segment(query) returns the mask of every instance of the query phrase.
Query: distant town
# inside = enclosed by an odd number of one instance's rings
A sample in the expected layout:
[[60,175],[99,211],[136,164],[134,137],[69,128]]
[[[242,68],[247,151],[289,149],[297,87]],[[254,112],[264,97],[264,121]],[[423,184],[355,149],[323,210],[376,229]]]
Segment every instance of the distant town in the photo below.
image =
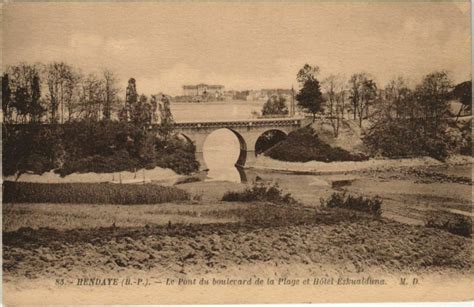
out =
[[291,89],[282,89],[278,88],[254,90],[244,90],[240,91],[234,90],[226,90],[224,85],[207,84],[202,83],[194,85],[182,85],[182,94],[171,98],[172,102],[196,102],[219,101],[231,101],[235,100],[252,101],[266,101],[273,96],[279,96],[284,98],[289,102],[293,97],[295,92]]

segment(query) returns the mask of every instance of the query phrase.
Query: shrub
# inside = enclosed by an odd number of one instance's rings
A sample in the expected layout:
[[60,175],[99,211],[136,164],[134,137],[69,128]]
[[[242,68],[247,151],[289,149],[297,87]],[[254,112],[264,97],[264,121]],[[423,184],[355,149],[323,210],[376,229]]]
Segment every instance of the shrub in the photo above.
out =
[[94,155],[76,160],[67,160],[59,171],[58,171],[62,177],[76,172],[81,173],[93,172],[102,173],[128,171],[132,171],[138,167],[140,167],[140,162],[136,159],[131,158],[129,154],[126,150],[120,150],[109,156]]
[[468,216],[463,215],[454,213],[439,211],[430,211],[427,215],[425,219],[425,226],[427,227],[441,229],[460,236],[468,237],[472,237],[472,219]]
[[290,133],[286,139],[280,142],[264,153],[266,155],[274,159],[285,161],[296,162],[321,161],[325,162],[342,161],[363,161],[368,159],[368,157],[362,154],[353,154],[339,147],[332,147],[328,144],[320,140],[312,127],[306,127]]
[[162,167],[172,169],[179,174],[185,174],[187,175],[198,170],[199,168],[199,162],[196,161],[195,156],[195,147],[193,143],[190,143],[181,139],[176,136],[174,136],[167,140],[162,140],[158,139],[156,142],[156,165]]
[[[435,134],[431,133],[420,119],[416,118],[414,119],[383,119],[378,122],[373,124],[367,131],[363,139],[364,143],[370,151],[372,155],[380,155],[392,158],[410,157],[417,156],[429,156],[439,160],[445,160],[452,152],[459,151],[459,147],[463,148],[463,141],[461,133],[457,128],[453,129],[444,124],[443,129],[439,128],[439,131]],[[466,138],[465,145],[469,142]],[[465,148],[460,150],[466,152]]]
[[276,204],[289,205],[299,203],[288,193],[284,194],[284,193],[277,184],[268,185],[261,183],[254,183],[251,187],[247,187],[244,191],[240,192],[230,191],[225,193],[222,200],[232,202],[232,201],[249,202],[257,201],[258,202],[270,202]]
[[16,173],[20,174],[26,172],[31,171],[38,174],[41,174],[54,168],[57,163],[57,157],[61,156],[58,153],[61,147],[59,146],[61,138],[60,133],[60,129],[54,125],[48,126],[37,124],[31,124],[29,125],[3,125],[2,130],[2,160],[3,166],[2,171],[4,175],[12,175]]
[[3,201],[7,203],[76,203],[99,204],[151,204],[186,200],[190,199],[189,194],[183,190],[173,187],[166,187],[153,184],[115,184],[75,183],[54,184],[17,182],[5,181],[3,185],[4,188]]
[[382,199],[377,196],[372,198],[365,198],[361,196],[357,197],[350,195],[345,196],[345,193],[334,193],[326,200],[322,199],[321,202],[322,206],[328,208],[340,208],[354,210],[367,213],[377,217],[380,217],[382,213],[381,204],[382,206]]

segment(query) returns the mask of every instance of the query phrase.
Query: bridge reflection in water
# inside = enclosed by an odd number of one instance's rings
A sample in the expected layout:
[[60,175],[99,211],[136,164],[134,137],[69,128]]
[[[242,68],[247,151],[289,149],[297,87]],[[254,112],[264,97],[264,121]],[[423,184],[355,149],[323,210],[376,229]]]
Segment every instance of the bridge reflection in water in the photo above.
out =
[[243,168],[235,166],[240,154],[240,143],[234,133],[227,129],[219,129],[210,134],[207,138],[204,145],[204,159],[208,168],[206,180],[215,181],[246,182],[245,173]]

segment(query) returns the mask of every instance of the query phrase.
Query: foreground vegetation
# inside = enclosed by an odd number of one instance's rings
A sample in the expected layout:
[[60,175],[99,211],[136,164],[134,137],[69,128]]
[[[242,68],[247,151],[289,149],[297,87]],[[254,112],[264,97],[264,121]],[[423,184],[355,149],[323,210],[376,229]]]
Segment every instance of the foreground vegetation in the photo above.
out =
[[292,197],[290,193],[284,193],[277,184],[269,185],[263,183],[259,184],[258,183],[251,186],[252,187],[247,187],[244,191],[238,192],[234,192],[232,191],[226,192],[222,198],[223,201],[234,202],[270,202],[274,204],[283,205],[288,205],[297,204],[298,202]]
[[153,184],[105,184],[73,183],[55,184],[35,183],[13,182],[7,181],[3,183],[3,202],[8,203],[60,203],[83,204],[124,204],[128,205],[139,204],[152,204],[188,200],[190,197],[188,193],[180,189],[173,187],[166,187]]
[[322,207],[329,208],[338,208],[354,210],[367,213],[372,215],[376,217],[380,217],[382,213],[381,204],[382,206],[382,199],[378,197],[368,198],[362,197],[364,196],[355,197],[351,195],[347,195],[344,193],[334,193],[327,199],[321,199],[321,203]]
[[463,215],[454,213],[438,211],[430,211],[425,219],[425,226],[427,227],[441,229],[457,235],[468,237],[472,237],[472,218],[468,216]]
[[[224,271],[247,265],[269,265],[278,272],[280,266],[287,265],[291,268],[303,267],[314,269],[323,267],[324,271],[336,266],[340,272],[351,273],[369,272],[373,269],[386,272],[420,272],[451,270],[464,273],[471,268],[471,240],[442,231],[421,226],[410,226],[383,219],[375,219],[369,215],[355,211],[336,208],[320,210],[267,204],[256,204],[247,206],[224,206],[222,210],[200,210],[199,206],[184,205],[180,215],[192,217],[192,211],[198,212],[205,218],[223,214],[233,218],[237,222],[212,224],[185,224],[149,225],[143,228],[143,221],[124,227],[59,229],[41,227],[34,229],[28,227],[3,233],[3,268],[4,276],[13,277],[44,278],[50,275],[68,277],[83,276],[89,273],[112,273],[125,269],[148,271],[154,269],[167,274],[195,274]],[[110,215],[118,214],[112,207]]]

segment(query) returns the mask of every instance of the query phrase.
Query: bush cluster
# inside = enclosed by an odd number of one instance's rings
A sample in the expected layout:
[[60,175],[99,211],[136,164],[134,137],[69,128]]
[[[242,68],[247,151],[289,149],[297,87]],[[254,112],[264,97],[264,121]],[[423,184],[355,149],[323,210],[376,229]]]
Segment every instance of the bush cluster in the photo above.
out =
[[4,188],[3,201],[7,203],[53,203],[96,204],[123,204],[127,205],[138,204],[152,204],[187,200],[191,198],[186,191],[173,187],[166,187],[153,184],[116,184],[74,183],[54,184],[17,182],[5,181],[3,185]]
[[427,214],[425,221],[425,226],[427,227],[441,229],[460,236],[468,237],[472,237],[472,219],[468,216],[463,215],[454,213],[438,211],[432,211]]
[[395,119],[382,121],[371,126],[366,133],[363,139],[364,144],[367,146],[373,155],[380,155],[392,158],[410,157],[417,156],[429,156],[441,160],[445,160],[453,149],[453,144],[458,143],[453,139],[454,137],[448,128],[442,129],[435,135],[428,132],[422,122],[418,118],[412,119]]
[[368,160],[368,157],[363,154],[354,154],[338,147],[332,147],[318,138],[313,128],[309,127],[305,127],[290,133],[287,138],[274,146],[264,153],[266,155],[276,160],[295,162],[321,161],[325,162],[342,161],[361,161]]
[[382,206],[382,199],[378,197],[369,198],[365,198],[361,196],[357,197],[350,195],[345,196],[345,193],[334,193],[327,199],[321,199],[321,205],[326,208],[338,208],[354,210],[362,212],[368,213],[376,217],[380,217],[382,213],[381,204]]
[[38,174],[54,169],[63,176],[76,172],[82,173],[89,172],[103,172],[132,171],[137,168],[145,168],[150,169],[158,166],[171,169],[181,174],[188,174],[199,169],[199,164],[195,159],[195,146],[175,136],[170,136],[166,138],[160,138],[157,132],[125,122],[107,121],[82,121],[80,122],[72,122],[61,125],[44,125],[38,124],[16,125],[3,126],[3,175],[11,175],[28,171]]
[[240,192],[230,191],[225,193],[222,200],[231,202],[235,201],[246,202],[251,202],[255,201],[262,202],[270,202],[275,204],[288,205],[295,204],[298,202],[291,196],[290,192],[285,194],[277,184],[269,185],[261,183],[254,183],[251,187],[247,187],[244,191]]

